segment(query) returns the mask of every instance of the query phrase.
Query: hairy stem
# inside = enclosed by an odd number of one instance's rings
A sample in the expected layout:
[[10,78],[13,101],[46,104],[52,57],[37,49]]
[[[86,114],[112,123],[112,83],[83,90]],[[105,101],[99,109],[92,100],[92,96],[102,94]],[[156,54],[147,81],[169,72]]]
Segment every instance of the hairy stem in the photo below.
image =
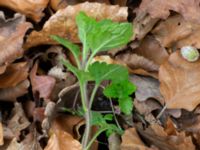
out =
[[108,129],[108,127],[104,127],[106,128],[101,128],[101,129],[97,131],[90,141],[87,146],[84,150],[89,150],[89,148],[90,148],[92,144],[95,140],[100,134]]
[[92,92],[89,103],[89,109],[91,110],[94,99],[99,86],[98,84],[95,84],[95,86]]
[[84,103],[85,107],[84,112],[85,112],[85,116],[86,124],[84,135],[82,141],[83,150],[85,150],[86,147],[88,143],[90,136],[90,122],[91,116],[89,108],[88,110],[89,106],[88,100],[87,89],[87,82],[83,84],[80,84],[81,94],[82,103]]

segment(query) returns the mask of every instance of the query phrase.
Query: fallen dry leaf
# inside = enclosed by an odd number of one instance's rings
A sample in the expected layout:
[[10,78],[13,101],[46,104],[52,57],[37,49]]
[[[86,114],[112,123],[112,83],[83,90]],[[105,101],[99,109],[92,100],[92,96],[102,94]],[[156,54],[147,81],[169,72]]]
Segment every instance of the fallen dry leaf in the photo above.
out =
[[164,128],[157,124],[152,124],[146,129],[142,129],[144,128],[140,125],[137,125],[137,128],[136,128],[141,137],[145,140],[148,145],[153,145],[159,148],[159,149],[166,150],[195,150],[195,147],[190,136],[185,136],[187,135],[183,132],[176,132],[176,134],[172,135],[170,134],[168,135]]
[[18,84],[26,79],[27,79],[28,75],[28,71],[29,67],[28,68],[27,62],[22,62],[18,63],[14,63],[10,65],[6,68],[6,71],[2,74],[0,76],[0,88],[7,88],[14,87]]
[[32,88],[33,93],[36,94],[38,92],[39,92],[39,96],[40,98],[44,98],[44,100],[49,100],[50,96],[52,92],[56,82],[55,78],[51,77],[52,76],[42,75],[36,75],[38,67],[38,63],[36,62],[32,69],[30,73],[30,77]]
[[166,0],[168,1],[162,0],[142,0],[142,2],[139,7],[140,11],[145,12],[147,12],[153,18],[160,18],[165,19],[170,15],[170,11],[174,11],[180,13],[185,19],[185,20],[194,22],[199,23],[200,23],[200,7],[199,5],[200,1],[198,0],[175,0],[177,1],[171,0]]
[[0,6],[8,7],[9,8],[16,11],[26,15],[28,17],[32,18],[34,21],[39,22],[43,16],[44,16],[43,11],[46,7],[49,1],[50,0],[36,0],[38,1],[32,0],[8,0],[4,1],[0,1]]
[[[53,149],[60,150],[66,150],[66,148],[69,150],[81,150],[81,144],[76,140],[72,137],[73,133],[74,124],[75,126],[79,121],[80,123],[80,118],[75,116],[71,117],[69,116],[67,117],[61,116],[52,122],[51,130],[50,130],[52,133],[49,140],[47,146],[43,149],[46,150],[55,150]],[[69,131],[70,133],[66,132]]]
[[50,35],[57,35],[66,38],[71,41],[74,42],[80,42],[80,41],[77,35],[77,27],[75,21],[75,16],[81,11],[83,11],[90,16],[96,18],[97,20],[106,19],[111,19],[111,20],[119,22],[126,21],[128,13],[127,11],[127,7],[123,7],[107,5],[106,4],[94,3],[85,2],[85,3],[78,4],[73,6],[69,6],[64,9],[62,9],[58,11],[52,16],[50,18],[44,25],[42,30],[38,32],[37,31],[33,31],[29,36],[24,46],[25,49],[39,45],[46,44],[56,44],[56,42],[50,38]]
[[14,134],[17,139],[19,138],[20,134],[21,131],[26,128],[30,125],[30,123],[26,117],[21,104],[17,102],[15,102],[14,105],[14,107],[11,114],[11,118],[12,119],[8,120],[8,128],[10,128]]
[[144,116],[149,114],[153,111],[159,109],[161,109],[161,106],[156,100],[150,99],[147,100],[142,102],[137,100],[136,98],[134,101],[134,106],[137,111],[141,114],[144,115]]
[[12,62],[16,59],[23,56],[23,52],[24,52],[22,48],[23,40],[25,34],[28,29],[33,25],[29,24],[31,23],[25,22],[25,16],[24,16],[20,14],[16,14],[15,13],[14,18],[6,20],[4,15],[3,12],[0,12],[0,21],[1,19],[0,26],[0,48],[1,46],[0,55],[0,65]]
[[169,56],[167,52],[164,47],[162,47],[158,41],[152,36],[146,36],[141,42],[138,48],[131,50],[138,55],[142,56],[152,61],[158,65],[161,65],[168,57]]
[[22,96],[28,92],[28,87],[29,89],[30,84],[29,80],[25,80],[21,82],[14,87],[0,89],[0,100],[5,101],[12,101],[12,102],[16,101],[17,98],[21,96]]
[[[188,39],[190,35],[192,36],[196,33],[196,29],[200,26],[197,24],[195,24],[185,20],[182,16],[178,15],[174,15],[176,16],[172,16],[167,19],[162,21],[151,31],[154,35],[156,39],[160,42],[162,46],[166,47],[170,47],[180,45],[179,40],[180,41],[182,41],[183,38],[184,40]],[[186,44],[193,45],[192,43],[188,43]],[[194,40],[193,43],[195,43]],[[178,42],[179,44],[177,44]],[[182,46],[184,46],[183,44]]]
[[50,6],[56,11],[60,9],[62,9],[68,6],[69,5],[73,5],[77,4],[81,2],[89,1],[90,2],[94,2],[103,3],[110,4],[109,0],[50,0]]
[[4,135],[2,122],[0,122],[0,145],[1,147],[4,143]]
[[200,94],[199,96],[200,90],[200,73],[198,68],[200,67],[200,60],[197,61],[193,63],[191,63],[187,61],[180,55],[180,51],[175,51],[177,52],[172,53],[167,61],[163,64],[161,66],[159,70],[159,79],[161,84],[160,87],[161,94],[163,95],[167,108],[172,109],[176,109],[180,108],[185,109],[189,111],[192,111],[200,102]]
[[128,67],[134,70],[135,69],[141,69],[141,68],[148,71],[153,72],[154,72],[158,71],[159,67],[158,65],[151,61],[147,59],[142,56],[136,55],[138,54],[130,53],[122,53],[124,54],[117,55],[116,60],[120,62],[121,60],[125,65],[126,63]]
[[135,128],[129,128],[129,130],[128,128],[122,136],[121,150],[159,150],[156,148],[150,148],[146,146],[145,145],[140,138]]
[[150,98],[153,98],[157,100],[162,104],[164,103],[162,95],[160,94],[159,85],[159,81],[153,78],[149,77],[145,77],[133,75],[131,75],[130,78],[131,81],[135,84],[137,88],[135,94],[135,96],[138,101],[144,101]]

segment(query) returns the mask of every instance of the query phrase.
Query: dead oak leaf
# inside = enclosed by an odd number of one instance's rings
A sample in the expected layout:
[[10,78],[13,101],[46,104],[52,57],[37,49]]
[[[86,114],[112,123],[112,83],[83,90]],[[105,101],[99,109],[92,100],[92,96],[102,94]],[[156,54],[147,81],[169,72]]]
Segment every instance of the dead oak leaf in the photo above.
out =
[[49,100],[50,97],[56,83],[55,77],[54,79],[53,77],[46,75],[37,75],[38,63],[35,63],[35,64],[32,69],[30,73],[30,77],[32,88],[33,93],[36,94],[38,91],[39,93],[39,98],[44,98],[45,100]]
[[0,100],[3,101],[12,101],[12,102],[16,101],[16,99],[21,96],[22,96],[28,92],[28,89],[30,85],[30,83],[28,79],[27,79],[23,81],[18,84],[14,87],[12,87],[0,89]]
[[136,129],[134,128],[129,128],[129,130],[128,128],[122,136],[121,150],[158,150],[157,148],[153,148],[147,147],[144,143],[140,138],[138,134]]
[[28,75],[28,72],[29,68],[27,64],[27,62],[20,62],[18,63],[14,63],[10,65],[6,68],[6,71],[2,74],[0,76],[0,88],[7,88],[14,87],[18,84],[26,79],[27,79]]
[[191,63],[182,58],[180,54],[180,51],[175,51],[177,52],[172,53],[167,61],[163,64],[161,66],[159,70],[160,89],[161,93],[164,97],[167,108],[172,109],[185,109],[189,111],[192,111],[200,102],[200,73],[199,69],[200,65],[200,60],[197,61],[193,63]]
[[164,128],[157,124],[153,124],[148,127],[149,128],[143,129],[143,128],[141,124],[138,124],[136,128],[141,137],[145,140],[148,145],[153,145],[160,149],[165,150],[195,150],[195,147],[190,136],[185,136],[187,135],[183,132],[177,132],[174,134],[168,134],[164,129]]
[[194,22],[199,23],[200,23],[200,5],[199,7],[200,0],[175,0],[177,1],[171,0],[142,0],[142,3],[140,4],[139,11],[146,12],[153,18],[160,18],[165,19],[170,15],[170,11],[172,11],[172,10],[181,14],[185,19],[185,20]]
[[14,107],[12,111],[11,118],[8,122],[8,126],[12,131],[17,139],[19,138],[21,130],[25,129],[26,128],[30,125],[30,123],[26,117],[23,109],[21,104],[17,102],[15,102],[14,105]]
[[32,18],[34,21],[39,22],[43,16],[44,16],[43,11],[46,7],[49,1],[50,0],[36,0],[38,1],[32,0],[7,0],[5,1],[0,1],[0,6],[8,7],[9,8],[13,10],[21,13],[26,15],[28,17]]
[[15,14],[14,18],[6,20],[5,19],[4,15],[1,11],[0,13],[0,48],[1,46],[0,55],[0,65],[5,64],[12,62],[16,59],[20,57],[22,57],[23,53],[24,52],[22,48],[23,40],[25,34],[28,29],[33,25],[29,24],[31,23],[25,22],[25,16],[19,14]]
[[36,46],[44,44],[56,44],[56,42],[50,38],[50,35],[57,35],[68,39],[73,42],[80,42],[80,41],[77,35],[77,27],[75,21],[75,16],[81,11],[83,11],[90,16],[96,18],[97,20],[108,19],[119,22],[126,21],[128,16],[127,7],[123,7],[107,5],[106,4],[94,3],[84,2],[86,3],[83,3],[71,6],[68,6],[64,9],[62,9],[58,11],[52,16],[50,18],[44,25],[42,30],[40,31],[33,31],[28,38],[24,46],[25,49]]

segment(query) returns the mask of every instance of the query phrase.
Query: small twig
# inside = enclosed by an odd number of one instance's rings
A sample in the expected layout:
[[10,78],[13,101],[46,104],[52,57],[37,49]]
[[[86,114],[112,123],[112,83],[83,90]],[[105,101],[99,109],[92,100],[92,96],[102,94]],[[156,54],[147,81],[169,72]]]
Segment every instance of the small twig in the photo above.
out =
[[157,116],[156,119],[159,119],[163,114],[167,107],[166,105],[165,105]]

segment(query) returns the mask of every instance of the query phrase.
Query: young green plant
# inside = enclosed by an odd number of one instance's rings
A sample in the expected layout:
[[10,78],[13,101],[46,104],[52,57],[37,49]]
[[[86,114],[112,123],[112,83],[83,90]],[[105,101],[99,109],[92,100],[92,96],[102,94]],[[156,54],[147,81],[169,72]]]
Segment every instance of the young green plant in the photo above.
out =
[[[107,51],[114,48],[118,48],[122,46],[127,44],[130,40],[133,34],[133,29],[132,24],[128,23],[117,23],[110,20],[103,20],[98,22],[93,18],[87,16],[84,12],[80,12],[76,17],[76,23],[78,27],[78,35],[83,46],[82,52],[79,47],[67,40],[57,36],[53,35],[52,38],[56,41],[64,46],[71,51],[75,59],[77,66],[73,66],[70,62],[62,58],[62,62],[67,68],[70,71],[77,77],[79,83],[81,96],[81,100],[84,113],[84,116],[86,123],[85,131],[83,136],[82,143],[83,150],[88,150],[93,142],[99,134],[105,131],[109,132],[116,132],[121,133],[121,129],[120,129],[114,124],[110,124],[106,122],[112,119],[113,115],[109,114],[104,116],[97,112],[92,111],[92,105],[97,91],[102,82],[103,81],[108,80],[112,83],[104,89],[104,94],[109,98],[113,98],[118,101],[121,112],[125,114],[130,114],[132,110],[133,106],[132,100],[130,96],[137,88],[129,81],[128,69],[123,66],[115,64],[109,64],[97,62],[92,63],[93,58],[98,52]],[[87,86],[89,81],[94,81],[95,84],[91,95],[88,95]],[[95,135],[90,140],[90,130],[93,125],[100,127]]]

